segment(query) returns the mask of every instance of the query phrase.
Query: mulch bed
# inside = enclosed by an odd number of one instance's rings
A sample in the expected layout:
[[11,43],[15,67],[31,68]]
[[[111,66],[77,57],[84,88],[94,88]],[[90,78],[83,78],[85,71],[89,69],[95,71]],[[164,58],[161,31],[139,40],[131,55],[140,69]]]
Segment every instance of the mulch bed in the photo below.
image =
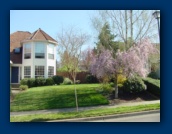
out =
[[120,98],[116,99],[113,97],[116,95],[112,94],[111,95],[107,97],[110,103],[110,105],[122,103],[131,102],[137,102],[146,101],[159,100],[160,98],[146,91],[144,91],[142,92],[133,94],[129,93],[128,94],[126,93],[119,93],[119,97]]

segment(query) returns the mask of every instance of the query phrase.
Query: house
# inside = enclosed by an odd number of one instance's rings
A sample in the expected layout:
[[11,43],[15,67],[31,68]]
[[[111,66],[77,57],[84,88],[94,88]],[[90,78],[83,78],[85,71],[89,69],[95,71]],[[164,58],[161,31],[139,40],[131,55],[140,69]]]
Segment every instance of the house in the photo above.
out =
[[11,84],[17,84],[19,83],[21,79],[28,78],[33,78],[42,77],[47,78],[56,75],[56,49],[57,41],[51,37],[49,35],[39,28],[38,30],[31,34],[30,32],[20,31],[15,32],[10,35],[10,78]]

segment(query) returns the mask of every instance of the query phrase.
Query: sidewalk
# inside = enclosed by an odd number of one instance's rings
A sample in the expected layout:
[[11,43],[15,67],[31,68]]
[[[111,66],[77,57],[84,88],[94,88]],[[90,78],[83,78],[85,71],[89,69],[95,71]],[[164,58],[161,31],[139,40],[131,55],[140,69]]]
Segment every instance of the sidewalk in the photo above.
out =
[[[18,116],[25,115],[40,114],[45,114],[52,113],[67,112],[75,112],[76,110],[76,108],[64,108],[60,109],[53,109],[43,110],[31,111],[15,112],[10,112],[10,116]],[[124,106],[133,106],[140,105],[149,104],[160,103],[160,100],[155,100],[157,101],[150,101],[136,102],[132,102],[122,103],[114,105],[105,105],[107,106],[103,105],[99,106],[83,107],[79,107],[78,110],[81,111],[94,109],[99,108],[112,108]]]

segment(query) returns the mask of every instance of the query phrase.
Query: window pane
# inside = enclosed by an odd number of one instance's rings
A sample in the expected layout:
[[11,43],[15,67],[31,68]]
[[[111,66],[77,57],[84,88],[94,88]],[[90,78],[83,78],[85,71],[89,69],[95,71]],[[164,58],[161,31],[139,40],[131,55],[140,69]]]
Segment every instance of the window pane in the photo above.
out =
[[48,66],[48,77],[50,77],[54,75],[54,67],[52,66]]
[[30,59],[31,57],[31,53],[28,53],[24,54],[24,59]]
[[30,78],[31,72],[31,67],[29,66],[24,66],[24,78]]
[[31,53],[31,45],[29,44],[25,44],[24,47],[24,53]]
[[31,57],[31,45],[29,44],[25,44],[24,47],[24,59],[30,59]]
[[54,59],[54,54],[48,54],[48,59]]
[[41,43],[36,43],[35,46],[35,53],[45,53],[45,45]]
[[48,47],[48,53],[53,54],[54,54],[54,45],[53,44],[49,44]]
[[44,58],[45,54],[43,53],[35,53],[35,58]]
[[37,42],[35,45],[35,58],[44,58],[45,56],[45,45],[40,42]]
[[35,78],[40,77],[44,77],[44,66],[35,66]]

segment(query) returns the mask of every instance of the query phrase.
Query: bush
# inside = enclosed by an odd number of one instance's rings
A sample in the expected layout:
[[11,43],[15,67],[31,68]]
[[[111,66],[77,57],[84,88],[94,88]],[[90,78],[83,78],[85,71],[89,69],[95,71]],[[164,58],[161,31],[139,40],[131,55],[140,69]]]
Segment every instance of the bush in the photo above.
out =
[[95,76],[91,75],[87,75],[86,78],[85,78],[87,83],[98,83],[98,80]]
[[150,72],[148,75],[148,77],[155,79],[159,79],[158,78],[157,72]]
[[127,80],[125,76],[121,74],[119,74],[117,79],[118,83],[118,84],[122,84]]
[[65,85],[69,85],[73,83],[72,80],[71,80],[68,78],[64,78],[63,84]]
[[20,85],[28,85],[28,80],[30,79],[27,78],[25,78],[20,81]]
[[46,83],[46,79],[42,77],[37,77],[39,78],[36,78],[35,82],[36,86],[44,86]]
[[20,87],[20,90],[24,90],[28,89],[28,86],[26,85],[20,85],[19,89]]
[[28,82],[27,84],[29,88],[37,86],[36,85],[35,80],[36,82],[35,78],[30,78],[29,77]]
[[109,94],[113,92],[113,86],[112,88],[110,84],[103,84],[98,88],[98,92],[105,94]]
[[114,82],[110,82],[110,86],[112,87],[116,87],[115,86]]
[[153,94],[159,97],[160,97],[160,80],[150,78],[147,78],[143,79],[143,80],[147,87],[147,91],[148,91]]
[[76,80],[76,84],[80,84],[80,80]]
[[54,82],[53,78],[47,78],[46,81],[46,85],[53,85],[54,83]]
[[146,87],[143,81],[140,77],[132,77],[134,78],[130,78],[126,80],[123,84],[122,88],[124,92],[133,93],[137,93],[142,91],[146,89],[145,87]]
[[58,86],[61,82],[62,84],[64,80],[65,79],[61,76],[55,75],[57,76],[53,76],[52,78],[54,82],[54,84],[58,84]]

